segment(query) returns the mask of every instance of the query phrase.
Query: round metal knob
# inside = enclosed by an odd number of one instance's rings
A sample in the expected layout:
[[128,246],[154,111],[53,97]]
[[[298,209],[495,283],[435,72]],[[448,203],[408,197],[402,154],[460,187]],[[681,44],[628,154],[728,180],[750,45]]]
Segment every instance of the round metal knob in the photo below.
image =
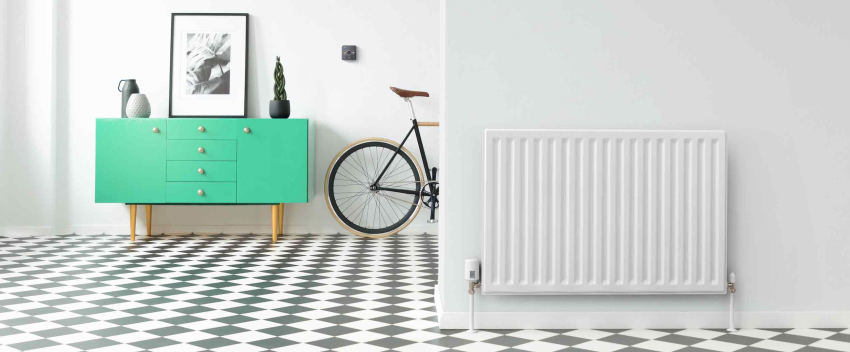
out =
[[198,171],[199,174],[204,174],[205,172],[203,168],[199,168]]
[[199,147],[198,150],[199,153],[204,153],[205,151],[206,150],[202,147]]
[[158,133],[161,131],[157,128],[159,127],[154,127],[152,131],[154,132],[152,133]]
[[242,130],[246,133],[250,133],[250,131],[251,131],[249,127],[246,127]]
[[199,132],[204,132],[205,130],[206,129],[202,126],[199,126],[198,129]]
[[202,190],[198,190],[197,193],[199,196],[203,196],[204,195],[204,191]]

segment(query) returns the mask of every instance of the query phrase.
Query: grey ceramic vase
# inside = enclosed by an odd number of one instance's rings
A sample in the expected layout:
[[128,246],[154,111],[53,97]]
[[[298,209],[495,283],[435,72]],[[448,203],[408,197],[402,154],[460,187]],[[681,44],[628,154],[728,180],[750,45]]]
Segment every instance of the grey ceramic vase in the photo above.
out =
[[121,118],[127,118],[126,111],[126,107],[130,97],[134,94],[140,92],[139,87],[137,84],[135,79],[127,79],[119,81],[118,90],[122,94]]
[[270,100],[269,109],[269,113],[271,118],[288,118],[290,115],[290,100]]

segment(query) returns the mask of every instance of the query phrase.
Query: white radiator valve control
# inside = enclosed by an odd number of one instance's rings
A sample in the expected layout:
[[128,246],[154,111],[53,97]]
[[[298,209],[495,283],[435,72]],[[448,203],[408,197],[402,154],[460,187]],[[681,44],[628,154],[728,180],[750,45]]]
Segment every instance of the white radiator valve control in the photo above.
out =
[[477,259],[466,259],[465,264],[464,279],[468,281],[474,282],[478,282],[480,279],[480,261]]

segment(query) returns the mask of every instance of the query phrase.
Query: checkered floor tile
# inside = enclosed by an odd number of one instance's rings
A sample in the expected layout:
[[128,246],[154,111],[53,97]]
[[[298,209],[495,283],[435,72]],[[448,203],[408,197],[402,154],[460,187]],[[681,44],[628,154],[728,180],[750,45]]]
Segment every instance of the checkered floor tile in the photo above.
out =
[[743,330],[731,334],[716,330],[492,330],[469,334],[462,330],[440,330],[437,325],[432,293],[436,278],[436,235],[399,235],[372,241],[349,235],[283,235],[277,244],[269,244],[268,235],[186,235],[161,235],[130,243],[127,235],[71,235],[31,238],[0,238],[0,351],[269,351],[510,351],[675,352],[769,352],[816,352],[837,351],[850,352],[850,329],[783,329]]

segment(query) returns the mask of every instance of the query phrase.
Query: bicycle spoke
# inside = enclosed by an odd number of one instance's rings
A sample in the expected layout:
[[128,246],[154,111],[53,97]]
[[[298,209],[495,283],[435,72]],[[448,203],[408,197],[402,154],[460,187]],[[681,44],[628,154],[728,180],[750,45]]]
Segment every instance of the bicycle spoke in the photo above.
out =
[[[399,160],[394,168],[388,172],[391,175],[396,172],[399,168],[405,165],[407,163],[404,163]],[[386,177],[389,178],[391,177]]]
[[388,225],[393,224],[397,221],[393,221],[389,216],[389,215],[381,204],[381,197],[377,197],[377,203],[380,207],[382,216],[382,219],[385,219],[385,226]]
[[405,214],[408,210],[408,209],[401,205],[399,205],[397,201],[391,200],[385,195],[381,194],[379,195],[382,197],[391,205],[393,206],[390,208],[394,210],[397,209],[403,214]]
[[[366,223],[364,224],[368,225],[370,207],[372,200],[371,196],[370,198],[367,198],[365,209],[365,219]],[[362,217],[361,218],[362,220]]]
[[405,200],[394,197],[387,194],[383,194],[384,197],[389,198],[390,198],[399,202],[402,204],[407,204],[415,206],[417,204]]
[[355,168],[354,170],[357,172],[353,172],[347,168],[340,168],[337,173],[339,178],[359,184],[367,187],[368,180],[367,183],[359,179],[355,175],[363,172]]
[[[360,223],[360,219],[362,219],[362,215],[368,203],[368,198],[367,201],[365,201],[352,212],[353,217],[352,215],[351,217],[352,219],[357,218],[358,218],[358,226]],[[359,210],[359,212],[355,214],[353,213],[358,210]]]
[[378,157],[378,161],[376,166],[374,179],[376,180],[380,173],[383,169],[384,165],[385,154],[391,154],[390,152],[386,152],[386,148],[381,148],[380,153]]
[[[401,186],[397,183],[389,184],[395,188],[400,189],[414,190],[418,185],[409,185],[405,182],[411,182],[409,181],[404,181],[406,180],[413,177],[414,176],[410,176],[402,180],[400,180]],[[387,186],[387,184],[383,184],[381,185]],[[411,189],[410,186],[414,186]]]
[[387,178],[391,178],[402,173],[406,171],[409,171],[407,170],[402,169],[402,170],[394,174]]
[[[379,192],[379,196],[380,196],[390,205],[389,207],[398,218],[400,218],[403,216],[398,214],[398,210],[395,209],[399,206],[387,200],[385,196]],[[404,214],[404,209],[400,209],[402,210],[402,214]]]
[[360,191],[362,192],[357,192],[355,195],[351,196],[337,198],[336,197],[337,201],[349,199],[355,197],[357,197],[363,194],[368,191]]
[[366,153],[365,151],[361,149],[360,154],[362,164],[365,171],[365,174],[369,180],[369,183],[372,183],[373,181],[372,177],[370,176],[371,172],[369,171],[369,167],[370,163],[367,159]]
[[[346,208],[341,211],[344,215],[345,211],[352,205],[357,203],[353,200],[359,199],[359,197],[353,199],[349,202],[350,201],[345,201],[350,203],[346,206]],[[340,206],[346,203],[344,202],[341,204],[338,203]]]
[[382,161],[384,148],[381,148],[381,150],[377,150],[375,147],[375,156],[376,154],[375,163],[375,167],[373,176],[373,180],[376,180],[379,173],[382,165]]
[[[357,183],[368,187],[368,185],[367,185],[361,181],[350,178],[349,177],[346,172],[346,174],[341,174],[341,179],[348,181]],[[341,169],[340,171],[342,171]]]
[[[372,198],[372,202],[370,203],[372,206],[372,222],[370,228],[378,228],[376,225],[376,220],[378,214],[378,210],[376,206],[374,205],[375,201],[374,195]],[[379,222],[377,225],[380,226]]]
[[378,162],[379,161],[377,157],[376,156],[377,152],[378,152],[374,146],[373,148],[369,148],[373,168],[372,179],[373,180],[375,180],[377,176]]
[[[370,184],[371,182],[371,180],[370,180],[368,175],[363,167],[355,157],[354,160],[354,162],[352,162],[347,159],[344,161],[348,162],[353,165],[356,161],[357,164],[355,170],[356,170],[365,176],[369,182]],[[348,171],[347,168],[346,171]],[[350,170],[349,173],[351,173]]]

